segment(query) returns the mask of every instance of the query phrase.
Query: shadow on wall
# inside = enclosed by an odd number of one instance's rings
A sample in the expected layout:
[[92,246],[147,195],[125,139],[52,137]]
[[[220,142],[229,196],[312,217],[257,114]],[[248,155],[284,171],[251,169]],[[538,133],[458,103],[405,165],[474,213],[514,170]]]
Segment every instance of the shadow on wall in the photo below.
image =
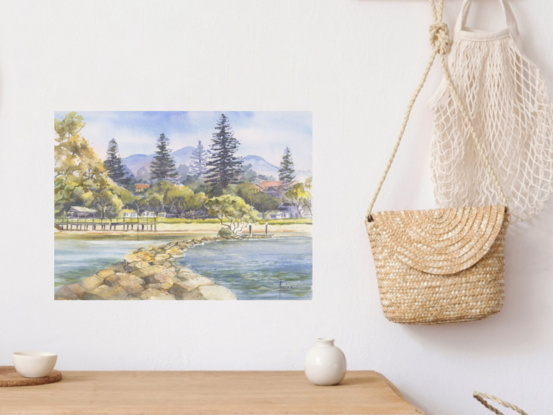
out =
[[553,267],[553,257],[549,243],[553,234],[553,200],[550,200],[543,212],[531,220],[511,226],[508,231],[506,243],[506,292],[505,305],[500,313],[480,321],[444,325],[439,331],[431,326],[405,326],[415,340],[429,350],[435,350],[441,354],[457,355],[460,350],[464,356],[479,356],[477,357],[508,355],[514,352],[531,352],[547,346],[543,337],[550,331],[550,324],[544,316],[548,315],[545,295],[540,293],[550,292],[553,285],[553,277],[550,271]]

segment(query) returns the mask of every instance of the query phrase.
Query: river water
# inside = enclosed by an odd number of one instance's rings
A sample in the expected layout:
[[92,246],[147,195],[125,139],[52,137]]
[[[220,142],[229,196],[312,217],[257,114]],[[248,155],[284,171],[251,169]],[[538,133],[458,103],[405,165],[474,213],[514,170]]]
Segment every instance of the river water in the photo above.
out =
[[[197,273],[212,279],[216,284],[225,286],[233,291],[239,300],[307,300],[312,298],[312,238],[303,236],[287,236],[279,238],[255,240],[225,241],[211,243],[194,247],[187,251],[180,262]],[[119,261],[127,254],[136,248],[165,243],[176,239],[180,240],[198,238],[205,235],[192,234],[179,236],[163,235],[158,236],[142,235],[137,237],[121,236],[93,236],[77,235],[73,237],[55,237],[55,286],[71,283],[92,275],[99,270]]]
[[234,292],[239,300],[306,300],[312,298],[312,239],[307,237],[287,237],[257,240],[224,241],[196,246],[186,252],[185,256],[181,262],[194,271],[213,280],[216,284],[225,286]]

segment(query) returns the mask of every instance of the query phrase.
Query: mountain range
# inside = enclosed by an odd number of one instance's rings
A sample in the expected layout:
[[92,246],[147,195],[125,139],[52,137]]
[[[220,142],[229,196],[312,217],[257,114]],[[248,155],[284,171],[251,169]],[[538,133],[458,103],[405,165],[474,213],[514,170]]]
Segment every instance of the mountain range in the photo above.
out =
[[[148,155],[140,154],[135,154],[122,159],[123,164],[131,171],[134,176],[136,176],[139,169],[143,167],[149,171],[151,163],[155,155],[155,154]],[[175,162],[176,167],[182,164],[190,165],[190,157],[195,148],[191,146],[187,146],[180,149],[171,153]]]
[[[257,173],[262,175],[271,176],[278,179],[278,172],[279,168],[266,161],[264,158],[256,155],[249,155],[242,158],[244,166],[251,164],[253,170]],[[136,154],[121,159],[125,167],[136,177],[140,169],[143,168],[148,171],[155,154],[148,155],[140,154]],[[176,167],[182,164],[190,165],[190,157],[195,148],[191,146],[187,146],[175,151],[171,153],[175,162]],[[304,171],[296,171],[296,179],[299,181],[303,181],[307,178],[312,176],[312,173],[309,169]]]

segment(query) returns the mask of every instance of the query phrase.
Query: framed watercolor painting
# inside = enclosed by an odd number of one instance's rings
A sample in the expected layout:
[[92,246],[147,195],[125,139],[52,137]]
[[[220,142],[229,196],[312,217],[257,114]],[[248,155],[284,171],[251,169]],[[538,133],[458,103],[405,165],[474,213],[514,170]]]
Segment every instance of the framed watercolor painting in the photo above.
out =
[[89,112],[61,111],[55,113],[55,159],[54,178],[55,300],[309,300],[312,296],[312,118],[309,112]]

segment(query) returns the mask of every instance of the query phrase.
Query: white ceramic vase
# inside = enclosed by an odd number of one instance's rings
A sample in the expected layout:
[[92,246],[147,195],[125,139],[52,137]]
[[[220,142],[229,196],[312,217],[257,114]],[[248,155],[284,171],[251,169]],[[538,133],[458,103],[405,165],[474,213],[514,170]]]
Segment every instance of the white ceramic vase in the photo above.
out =
[[306,356],[305,365],[305,372],[308,379],[316,385],[323,386],[338,385],[343,379],[347,370],[347,365],[345,355],[338,347],[334,346],[334,339],[318,339],[316,345],[310,349]]

